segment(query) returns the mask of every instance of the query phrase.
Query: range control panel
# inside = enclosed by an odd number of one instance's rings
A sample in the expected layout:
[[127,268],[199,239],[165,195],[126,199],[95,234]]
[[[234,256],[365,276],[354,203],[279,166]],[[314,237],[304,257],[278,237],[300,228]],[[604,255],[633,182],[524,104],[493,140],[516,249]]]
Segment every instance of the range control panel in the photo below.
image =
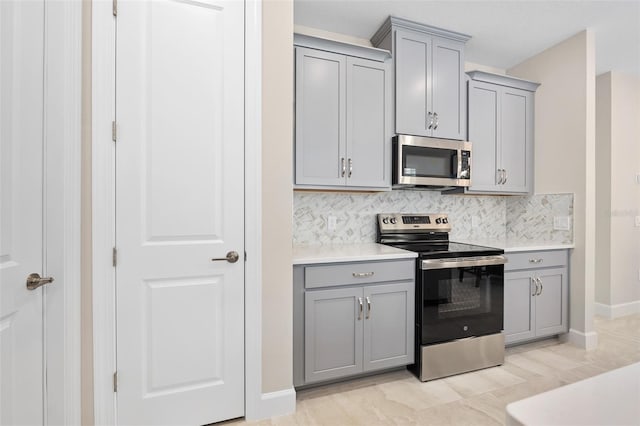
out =
[[432,231],[450,231],[451,229],[447,214],[377,214],[378,226],[381,232],[417,230]]

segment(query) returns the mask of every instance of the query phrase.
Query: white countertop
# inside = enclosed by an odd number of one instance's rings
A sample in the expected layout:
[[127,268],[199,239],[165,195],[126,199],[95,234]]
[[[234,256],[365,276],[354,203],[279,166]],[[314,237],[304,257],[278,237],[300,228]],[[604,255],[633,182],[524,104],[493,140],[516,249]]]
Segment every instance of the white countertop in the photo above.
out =
[[364,243],[360,244],[313,245],[293,245],[293,265],[343,262],[360,261],[368,261],[410,258],[417,258],[417,253],[385,245],[374,243]]
[[640,362],[539,394],[507,405],[506,410],[506,425],[519,425],[640,425]]
[[507,253],[531,251],[562,250],[560,249],[571,249],[575,248],[575,244],[547,243],[542,243],[533,241],[529,242],[519,242],[500,240],[482,240],[478,241],[472,240],[453,240],[458,242],[491,247],[503,249]]

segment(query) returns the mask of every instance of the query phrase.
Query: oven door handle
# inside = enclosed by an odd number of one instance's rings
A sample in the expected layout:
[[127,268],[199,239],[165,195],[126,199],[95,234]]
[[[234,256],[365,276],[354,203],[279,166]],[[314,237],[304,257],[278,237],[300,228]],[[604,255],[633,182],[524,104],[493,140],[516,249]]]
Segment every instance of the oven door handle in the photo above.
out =
[[466,267],[480,266],[503,265],[507,263],[507,257],[500,255],[493,256],[482,256],[476,257],[456,258],[434,259],[430,259],[422,260],[421,265],[421,270],[440,269]]

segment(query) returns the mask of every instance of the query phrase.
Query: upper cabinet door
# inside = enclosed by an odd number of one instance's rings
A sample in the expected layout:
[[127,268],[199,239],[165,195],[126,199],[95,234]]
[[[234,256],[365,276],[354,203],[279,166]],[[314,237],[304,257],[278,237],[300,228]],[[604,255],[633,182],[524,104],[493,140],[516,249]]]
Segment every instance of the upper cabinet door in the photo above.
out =
[[383,63],[359,58],[347,57],[347,185],[362,187],[384,187],[389,185],[390,145],[390,134],[386,111],[388,101],[388,67]]
[[332,185],[344,185],[347,165],[346,152],[346,125],[344,112],[346,107],[346,56],[321,51],[298,47],[296,51],[296,141],[295,145],[296,169],[295,184]]
[[433,38],[433,56],[431,84],[426,85],[432,88],[432,106],[429,110],[433,115],[432,137],[462,140],[466,139],[466,99],[464,73],[464,44],[444,39]]
[[499,150],[498,152],[500,90],[499,86],[470,80],[468,89],[469,105],[468,135],[473,147],[472,160],[472,185],[469,191],[492,191],[501,190],[498,188]]
[[396,30],[394,55],[395,65],[395,132],[399,134],[431,136],[429,112],[432,112],[431,98],[429,91],[432,83],[431,76],[432,38],[426,35],[414,32]]
[[522,193],[531,192],[533,181],[532,159],[533,153],[533,94],[527,91],[511,88],[504,88],[502,96],[501,144],[502,166],[504,170],[504,182],[503,186],[505,191]]

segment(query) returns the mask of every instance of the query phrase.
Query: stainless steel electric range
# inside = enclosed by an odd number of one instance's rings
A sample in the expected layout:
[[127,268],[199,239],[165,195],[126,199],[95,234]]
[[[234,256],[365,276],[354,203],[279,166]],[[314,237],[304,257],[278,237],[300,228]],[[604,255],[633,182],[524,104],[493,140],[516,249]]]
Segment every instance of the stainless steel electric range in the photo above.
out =
[[504,363],[503,303],[504,266],[506,259],[501,249],[453,242],[449,241],[450,224],[446,214],[377,214],[377,242],[418,253],[416,264],[416,279],[415,364],[409,367],[420,380],[424,381],[498,365]]

